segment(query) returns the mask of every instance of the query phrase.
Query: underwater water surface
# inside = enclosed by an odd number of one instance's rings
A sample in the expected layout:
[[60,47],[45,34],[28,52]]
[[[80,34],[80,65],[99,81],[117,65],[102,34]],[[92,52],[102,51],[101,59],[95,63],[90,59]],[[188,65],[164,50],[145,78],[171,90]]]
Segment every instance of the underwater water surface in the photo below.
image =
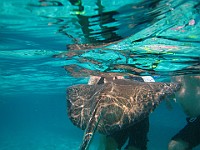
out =
[[[84,131],[74,126],[68,118],[67,114],[66,93],[67,87],[78,84],[87,84],[90,75],[99,76],[103,74],[114,73],[124,75],[153,76],[156,81],[170,81],[171,76],[188,75],[193,76],[200,75],[200,0],[154,0],[152,1],[140,0],[133,1],[129,0],[124,1],[120,0],[59,0],[55,1],[49,0],[1,0],[0,3],[0,150],[78,150],[81,143]],[[150,116],[150,129],[148,135],[148,150],[166,150],[170,139],[181,129],[186,125],[186,116],[178,102],[171,101],[172,109],[168,108],[166,103],[163,101]],[[90,147],[91,150],[96,150],[99,143],[99,134],[96,133]],[[200,150],[200,146],[196,146],[194,150]]]

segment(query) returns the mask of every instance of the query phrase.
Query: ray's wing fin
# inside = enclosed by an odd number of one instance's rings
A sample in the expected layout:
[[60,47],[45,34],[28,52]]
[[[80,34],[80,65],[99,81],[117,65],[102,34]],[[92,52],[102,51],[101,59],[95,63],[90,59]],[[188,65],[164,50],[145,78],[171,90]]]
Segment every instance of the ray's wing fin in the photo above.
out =
[[95,88],[93,86],[89,85],[79,84],[81,85],[75,85],[67,88],[67,100],[73,102],[74,102],[80,99],[80,100],[82,99],[86,100],[90,98],[88,97],[92,97],[90,96],[95,92]]
[[73,124],[81,128],[81,129],[85,129],[86,127],[86,125],[89,119],[90,107],[90,103],[91,103],[90,99],[95,91],[94,92],[95,88],[93,86],[87,85],[77,85],[73,86],[72,86],[68,88],[67,89],[67,94],[66,99],[67,97],[67,111],[69,119],[71,120]]
[[149,98],[150,101],[152,101],[152,103],[154,106],[152,110],[154,110],[159,103],[163,100],[165,100],[166,104],[168,109],[172,109],[172,104],[171,106],[170,100],[173,99],[175,92],[176,92],[180,89],[181,85],[182,84],[176,83],[163,83],[159,82],[161,83],[156,82],[158,83],[152,82],[154,83],[148,83],[150,88],[150,89],[148,90],[153,91],[153,97]]

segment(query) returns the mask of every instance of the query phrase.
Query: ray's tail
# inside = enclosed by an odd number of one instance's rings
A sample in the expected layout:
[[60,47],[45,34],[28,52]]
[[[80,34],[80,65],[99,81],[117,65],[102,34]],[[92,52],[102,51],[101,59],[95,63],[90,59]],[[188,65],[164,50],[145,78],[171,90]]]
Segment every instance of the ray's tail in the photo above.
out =
[[88,147],[95,132],[98,126],[98,124],[100,120],[102,112],[101,108],[99,107],[98,106],[100,99],[96,104],[90,118],[85,131],[82,144],[80,147],[80,150],[87,150]]

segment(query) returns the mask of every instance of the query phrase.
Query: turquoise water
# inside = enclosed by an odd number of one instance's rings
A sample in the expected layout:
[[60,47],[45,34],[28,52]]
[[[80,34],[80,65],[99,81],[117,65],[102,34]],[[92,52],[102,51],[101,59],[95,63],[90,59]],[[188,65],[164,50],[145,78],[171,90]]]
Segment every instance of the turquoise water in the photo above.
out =
[[[145,75],[150,75],[155,77],[157,81],[170,81],[170,76],[181,75],[200,75],[200,52],[199,48],[200,44],[200,1],[195,0],[185,1],[184,0],[143,1],[138,0],[133,3],[129,0],[124,1],[120,0],[84,0],[79,5],[66,0],[53,1],[49,0],[1,0],[0,5],[0,123],[0,150],[76,150],[80,146],[82,139],[83,131],[72,125],[67,116],[66,107],[66,87],[76,84],[86,84],[90,75],[98,75],[113,72],[122,74]],[[172,102],[173,109],[169,110],[163,102],[150,116],[150,127],[148,147],[149,150],[166,150],[171,137],[177,133],[186,124],[185,115],[178,103]],[[89,149],[95,150],[98,144],[99,135],[97,133]],[[83,44],[91,44],[92,48],[84,47]],[[194,150],[200,150],[199,146]]]

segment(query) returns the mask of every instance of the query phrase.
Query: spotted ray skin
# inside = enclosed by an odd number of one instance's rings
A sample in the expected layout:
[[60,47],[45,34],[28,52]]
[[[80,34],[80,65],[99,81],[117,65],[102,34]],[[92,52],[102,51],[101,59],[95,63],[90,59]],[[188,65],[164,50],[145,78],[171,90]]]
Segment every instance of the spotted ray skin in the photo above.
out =
[[87,149],[89,145],[91,139],[96,130],[100,133],[107,135],[113,134],[115,132],[125,128],[134,124],[148,116],[165,97],[172,95],[180,88],[180,85],[176,83],[157,83],[153,82],[151,83],[147,83],[122,79],[117,79],[110,82],[104,84],[96,85],[76,85],[68,88],[67,91],[68,115],[73,124],[86,131],[85,132],[83,142],[80,149],[83,150]]

